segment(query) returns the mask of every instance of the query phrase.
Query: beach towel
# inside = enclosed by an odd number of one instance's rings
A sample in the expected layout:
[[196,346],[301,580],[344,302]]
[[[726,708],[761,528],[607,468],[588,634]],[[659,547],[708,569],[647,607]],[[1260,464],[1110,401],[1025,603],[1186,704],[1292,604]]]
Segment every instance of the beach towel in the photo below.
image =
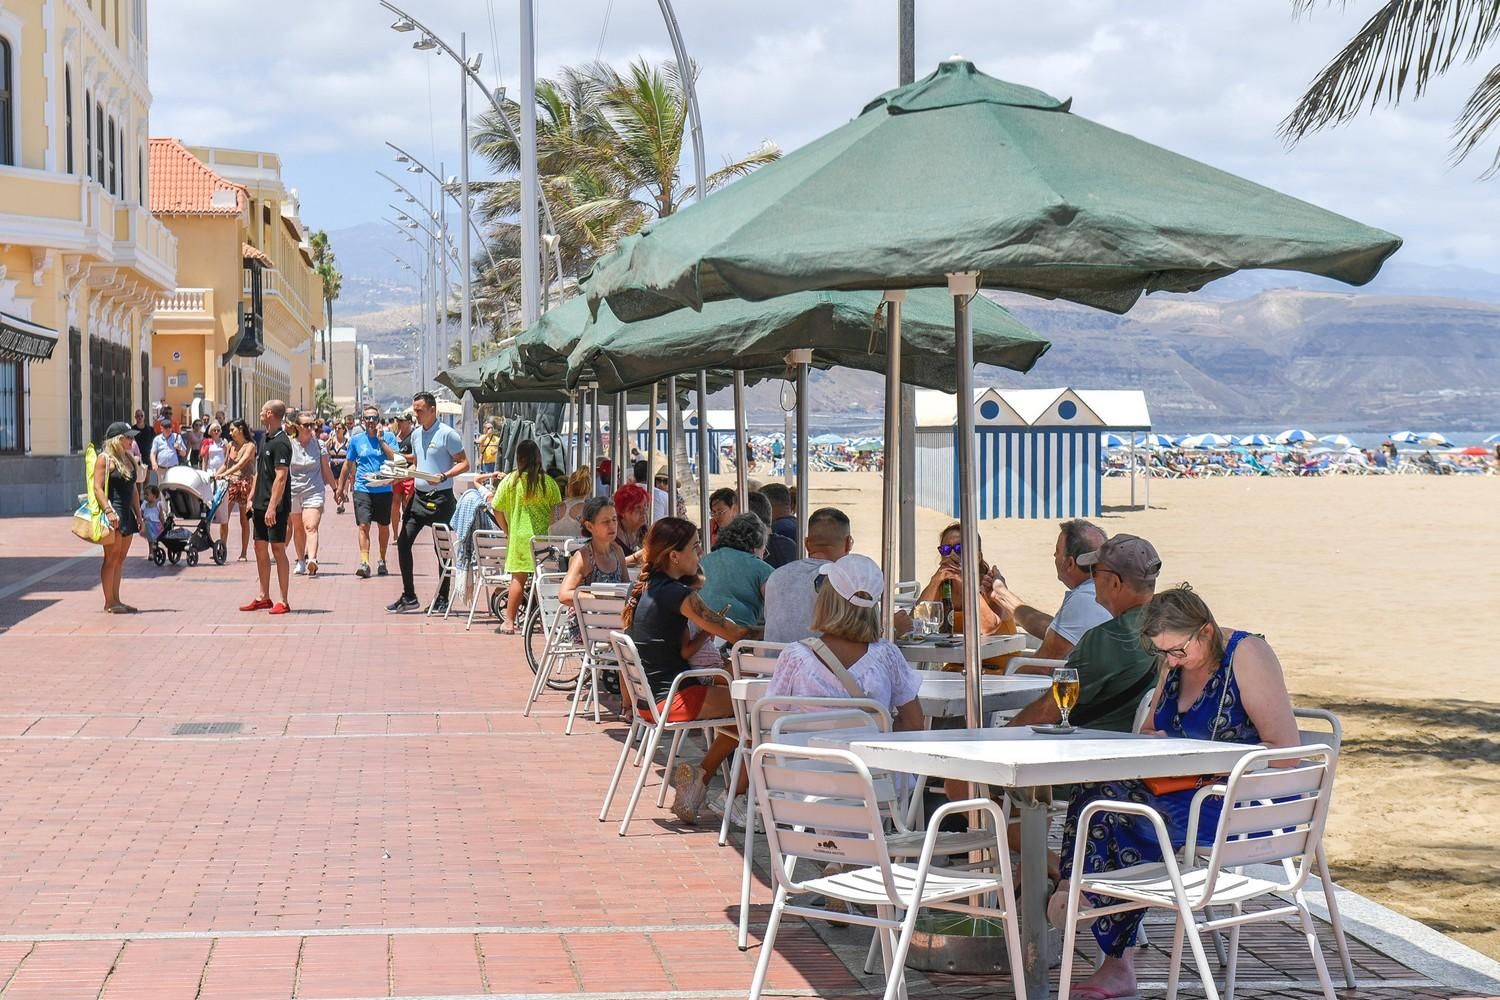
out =
[[452,584],[453,591],[449,600],[455,602],[464,600],[467,596],[469,581],[468,571],[473,551],[473,531],[494,527],[493,522],[487,512],[488,497],[482,489],[469,488],[458,499],[450,525],[453,533],[453,555],[455,578]]

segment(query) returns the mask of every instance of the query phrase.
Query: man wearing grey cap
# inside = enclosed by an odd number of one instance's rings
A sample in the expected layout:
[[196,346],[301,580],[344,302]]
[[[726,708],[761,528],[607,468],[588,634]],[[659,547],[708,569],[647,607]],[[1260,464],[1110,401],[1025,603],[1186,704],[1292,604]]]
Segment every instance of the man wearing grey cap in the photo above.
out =
[[[1084,632],[1065,662],[1079,672],[1080,692],[1077,706],[1071,713],[1071,723],[1084,727],[1130,733],[1140,699],[1155,687],[1155,659],[1141,643],[1139,629],[1144,607],[1151,601],[1162,563],[1151,542],[1133,535],[1118,534],[1108,539],[1097,550],[1077,557],[1078,566],[1092,568],[1097,601],[1112,615],[1111,619]],[[1060,722],[1060,715],[1049,691],[1015,715],[1011,726]]]

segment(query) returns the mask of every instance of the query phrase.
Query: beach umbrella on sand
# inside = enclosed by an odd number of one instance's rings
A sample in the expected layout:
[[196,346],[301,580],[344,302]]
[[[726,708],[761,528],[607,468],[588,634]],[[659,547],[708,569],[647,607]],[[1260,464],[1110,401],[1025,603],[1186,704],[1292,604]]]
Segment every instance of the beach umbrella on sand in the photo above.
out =
[[1495,433],[1484,439],[1483,444],[1489,445],[1500,444],[1500,433]]
[[1102,438],[1102,446],[1109,449],[1127,447],[1130,442],[1124,437],[1115,433],[1105,433]]
[[1396,444],[1404,444],[1413,445],[1422,442],[1422,436],[1410,431],[1402,431],[1391,435],[1390,440]]
[[1165,449],[1175,447],[1176,443],[1172,437],[1164,434],[1156,433],[1150,433],[1136,440],[1136,446],[1160,449]]
[[1212,433],[1204,433],[1185,437],[1178,443],[1180,447],[1190,449],[1209,449],[1225,447],[1231,443],[1231,439],[1223,435]]
[[1289,429],[1278,434],[1273,441],[1278,444],[1316,443],[1320,438],[1306,431],[1299,429]]
[[1436,447],[1447,447],[1451,446],[1451,442],[1445,436],[1440,433],[1434,432],[1427,432],[1421,435],[1420,443],[1424,445]]
[[1238,439],[1238,444],[1245,447],[1266,447],[1274,443],[1271,438],[1266,435],[1258,433],[1244,436]]
[[1320,439],[1322,443],[1333,448],[1346,449],[1354,445],[1354,443],[1350,438],[1343,434],[1337,434],[1333,435],[1325,435]]
[[831,433],[826,433],[815,436],[810,439],[810,443],[816,445],[837,445],[845,442],[847,439],[840,435]]

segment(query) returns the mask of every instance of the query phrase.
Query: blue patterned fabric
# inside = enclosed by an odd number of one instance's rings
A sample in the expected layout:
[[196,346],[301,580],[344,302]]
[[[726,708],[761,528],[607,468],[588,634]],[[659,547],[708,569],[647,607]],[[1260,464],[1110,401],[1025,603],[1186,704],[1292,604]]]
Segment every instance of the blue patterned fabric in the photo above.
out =
[[[1256,744],[1262,740],[1245,710],[1231,666],[1237,644],[1249,633],[1238,630],[1231,635],[1219,666],[1191,707],[1179,711],[1181,670],[1170,670],[1154,719],[1154,727],[1167,737]],[[1061,862],[1063,878],[1071,878],[1079,815],[1088,803],[1102,799],[1146,804],[1160,812],[1175,850],[1185,843],[1188,814],[1196,790],[1188,789],[1163,795],[1153,794],[1142,782],[1131,780],[1078,786],[1067,811]],[[1090,875],[1163,860],[1153,826],[1142,817],[1107,812],[1094,815],[1086,832],[1084,871]],[[1137,910],[1098,917],[1090,927],[1104,955],[1120,957],[1135,944],[1143,911]],[[1208,798],[1201,807],[1198,840],[1202,845],[1213,842],[1221,809],[1220,799]],[[1093,905],[1108,905],[1113,899],[1087,894]]]
[[459,497],[451,525],[453,536],[453,557],[455,569],[460,575],[467,570],[471,560],[473,547],[472,535],[475,530],[493,528],[493,523],[487,515],[487,497],[481,490],[472,488]]

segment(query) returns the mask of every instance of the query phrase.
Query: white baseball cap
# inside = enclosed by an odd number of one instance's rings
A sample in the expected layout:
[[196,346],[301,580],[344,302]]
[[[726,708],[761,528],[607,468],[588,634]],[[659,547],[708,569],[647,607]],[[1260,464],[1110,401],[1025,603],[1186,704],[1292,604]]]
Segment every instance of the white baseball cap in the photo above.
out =
[[880,603],[885,589],[883,574],[878,564],[867,556],[856,554],[848,554],[833,562],[826,563],[820,567],[819,574],[825,576],[841,596],[857,607],[874,607]]

